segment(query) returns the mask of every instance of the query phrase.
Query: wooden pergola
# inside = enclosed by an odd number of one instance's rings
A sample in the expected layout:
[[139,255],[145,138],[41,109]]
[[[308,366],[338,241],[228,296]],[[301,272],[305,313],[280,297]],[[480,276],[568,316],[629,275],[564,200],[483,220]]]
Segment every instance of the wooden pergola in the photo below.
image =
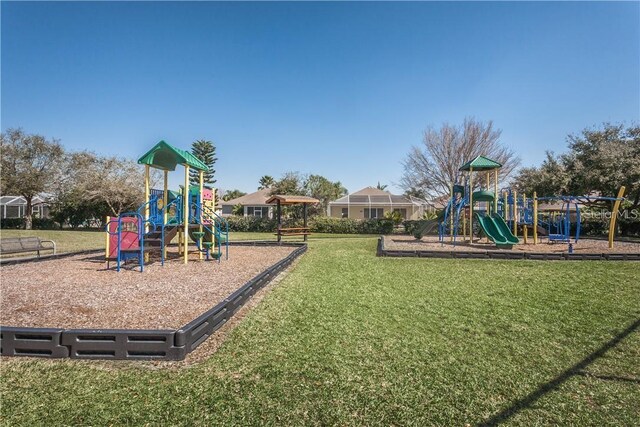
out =
[[[295,236],[299,235],[303,236],[303,240],[307,242],[307,237],[310,233],[307,220],[308,219],[307,210],[309,204],[314,204],[319,203],[319,200],[308,196],[286,195],[273,195],[266,202],[266,204],[276,204],[277,230],[277,241],[280,242],[283,236]],[[282,228],[282,205],[293,205],[296,204],[303,204],[303,227],[287,228]]]

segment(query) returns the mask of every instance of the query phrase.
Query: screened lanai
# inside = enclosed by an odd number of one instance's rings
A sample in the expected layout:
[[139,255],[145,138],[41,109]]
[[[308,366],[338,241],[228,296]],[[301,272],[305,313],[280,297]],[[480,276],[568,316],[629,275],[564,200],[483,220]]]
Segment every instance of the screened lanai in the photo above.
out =
[[394,195],[389,192],[372,187],[368,187],[345,196],[329,203],[327,215],[338,218],[369,219],[382,218],[387,212],[398,211],[404,219],[420,219],[426,211],[435,209],[427,201],[409,196],[399,195]]

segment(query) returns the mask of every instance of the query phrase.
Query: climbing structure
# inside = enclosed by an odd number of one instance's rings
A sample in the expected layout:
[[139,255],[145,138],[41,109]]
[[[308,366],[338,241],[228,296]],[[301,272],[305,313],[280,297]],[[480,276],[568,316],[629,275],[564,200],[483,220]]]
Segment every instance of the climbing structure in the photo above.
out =
[[[121,264],[129,260],[135,260],[143,272],[145,263],[153,252],[158,253],[163,266],[167,256],[167,246],[178,235],[178,250],[186,265],[189,260],[189,240],[194,241],[199,260],[216,259],[220,261],[224,244],[225,256],[228,260],[228,222],[215,213],[215,190],[204,187],[204,172],[208,171],[207,166],[191,153],[172,146],[164,141],[160,141],[137,162],[145,165],[145,202],[136,211],[123,213],[116,218],[107,218],[106,260],[108,269],[111,261],[116,261],[116,271],[120,270]],[[177,192],[168,190],[168,173],[175,170],[178,165],[184,166],[184,186]],[[150,171],[151,167],[163,171],[164,181],[163,189],[150,189]],[[199,173],[199,186],[189,186],[189,169],[196,169]]]
[[[439,238],[442,243],[447,236],[455,246],[458,235],[473,244],[472,236],[481,230],[487,238],[501,248],[508,248],[519,243],[518,232],[522,232],[523,243],[528,243],[528,234],[531,229],[533,236],[533,244],[537,244],[539,235],[546,236],[549,242],[570,243],[574,232],[573,243],[577,243],[580,237],[581,225],[580,205],[589,206],[611,207],[609,222],[609,248],[613,248],[617,217],[620,205],[624,198],[625,186],[621,187],[616,197],[594,196],[556,196],[540,197],[534,192],[532,198],[527,198],[526,194],[518,195],[515,189],[502,189],[502,199],[498,194],[498,171],[503,165],[483,156],[477,156],[459,168],[460,175],[457,180],[460,184],[456,184],[451,187],[451,196],[445,208],[442,220],[439,224]],[[539,202],[546,202],[550,204],[543,210],[539,209]],[[474,181],[474,172],[481,177]],[[474,223],[478,226],[475,230]]]
[[[440,225],[439,232],[440,241],[444,241],[445,236],[449,236],[451,240],[455,245],[457,236],[461,233],[464,239],[469,238],[469,243],[473,245],[474,221],[477,221],[478,227],[483,231],[485,236],[499,247],[508,248],[515,244],[519,243],[519,239],[511,232],[510,228],[498,211],[498,170],[503,166],[499,163],[483,156],[478,156],[458,168],[461,175],[459,180],[464,183],[452,186],[450,199],[445,210],[444,218]],[[480,174],[484,173],[485,180],[484,186],[475,184],[479,189],[475,191],[474,182],[474,172]],[[491,179],[493,174],[493,192]],[[482,180],[482,175],[480,175],[480,183]],[[477,202],[478,208],[474,207]]]

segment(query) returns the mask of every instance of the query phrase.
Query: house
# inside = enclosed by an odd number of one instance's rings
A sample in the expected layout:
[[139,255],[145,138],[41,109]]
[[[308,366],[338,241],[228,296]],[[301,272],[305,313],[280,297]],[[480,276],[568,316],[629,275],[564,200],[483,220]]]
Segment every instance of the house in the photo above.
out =
[[[2,219],[17,218],[24,218],[26,211],[26,201],[24,197],[20,196],[9,196],[0,196],[0,216]],[[32,200],[32,215],[37,218],[46,218],[49,216],[50,208],[47,202],[41,196],[35,196]]]
[[270,196],[271,189],[268,188],[233,199],[226,201],[221,201],[220,204],[223,216],[227,216],[232,215],[234,206],[239,205],[243,206],[243,216],[249,216],[273,218],[273,205],[268,204],[266,203]]
[[416,220],[421,218],[426,210],[428,210],[432,207],[425,201],[417,198],[391,194],[390,192],[371,187],[367,187],[363,189],[345,196],[329,203],[327,213],[329,216],[337,218],[368,219],[382,218],[387,212],[394,211],[399,212],[404,219]]

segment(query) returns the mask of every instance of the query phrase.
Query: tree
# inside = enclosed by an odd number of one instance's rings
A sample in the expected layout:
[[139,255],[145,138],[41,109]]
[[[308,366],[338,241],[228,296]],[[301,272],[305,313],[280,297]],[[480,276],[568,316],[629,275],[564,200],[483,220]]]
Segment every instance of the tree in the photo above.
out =
[[380,190],[384,190],[389,186],[385,184],[383,185],[382,186],[378,180],[378,182],[376,188]]
[[[344,195],[348,192],[339,181],[333,182],[323,176],[314,174],[308,175],[303,175],[298,172],[287,172],[272,186],[270,194],[273,195],[277,194],[286,195],[297,195],[313,197],[321,201],[317,206],[309,206],[308,214],[311,216],[325,213],[329,202]],[[285,215],[295,218],[302,218],[302,205],[291,205],[282,208]]]
[[423,190],[412,187],[409,188],[404,191],[404,196],[409,198],[412,197],[425,200],[427,197]]
[[222,198],[223,201],[228,201],[245,195],[248,194],[237,189],[233,190],[227,191]]
[[60,176],[61,171],[60,164],[65,151],[57,140],[48,140],[43,136],[35,134],[26,134],[20,129],[9,129],[4,133],[0,134],[0,149],[2,153],[0,167],[0,193],[20,195],[26,199],[25,229],[32,229],[32,217],[33,197],[50,189]]
[[[191,153],[205,164],[210,169],[206,172],[204,172],[204,185],[212,185],[216,182],[214,164],[218,160],[215,156],[215,146],[211,141],[201,139],[192,143]],[[190,181],[191,185],[199,185],[199,171],[192,169],[190,171]]]
[[541,167],[522,168],[514,179],[516,188],[521,192],[525,191],[530,194],[535,191],[541,196],[549,196],[565,194],[584,195],[595,193],[605,196],[615,196],[621,186],[625,185],[628,199],[634,207],[640,205],[640,126],[632,126],[625,129],[623,125],[614,125],[605,123],[601,129],[584,129],[580,135],[571,135],[567,137],[569,151],[563,155],[557,156],[548,151]]
[[261,190],[270,188],[274,186],[275,184],[275,180],[272,176],[266,175],[265,175],[260,178],[258,190]]
[[[137,163],[131,160],[115,157],[101,157],[89,152],[72,153],[69,159],[70,171],[65,180],[65,185],[67,189],[63,192],[59,192],[58,200],[74,200],[78,205],[85,201],[107,206],[101,213],[101,216],[111,215],[116,216],[125,211],[137,209],[144,202],[144,171]],[[152,183],[158,181],[158,174],[154,172],[151,176]]]
[[304,184],[306,177],[298,172],[294,172],[290,171],[285,173],[280,180],[276,181],[272,187],[270,194],[273,195],[279,194],[284,195],[307,195],[304,188]]
[[514,152],[499,142],[501,131],[494,128],[492,121],[484,123],[471,118],[465,118],[462,125],[458,126],[445,123],[438,129],[430,127],[425,130],[422,147],[414,146],[403,162],[404,170],[401,180],[402,187],[406,190],[419,191],[429,197],[433,198],[450,193],[450,185],[457,182],[459,175],[458,169],[466,162],[480,155],[493,159],[503,165],[499,172],[501,181],[505,181],[520,163],[520,159],[516,156]]
[[318,199],[320,201],[319,205],[311,208],[310,214],[325,213],[329,202],[337,199],[347,194],[347,190],[339,181],[333,182],[323,176],[311,174],[306,178],[303,184],[303,188],[305,195]]
[[553,152],[546,151],[546,158],[540,167],[527,167],[520,169],[514,178],[514,188],[521,194],[525,193],[531,196],[535,191],[539,197],[556,195],[566,194],[569,178],[565,167],[561,159],[555,157]]
[[244,208],[242,204],[237,204],[232,207],[232,214],[238,216],[243,216],[244,214]]
[[609,123],[604,123],[601,129],[584,129],[580,135],[568,135],[569,152],[562,157],[562,161],[570,178],[567,190],[572,194],[582,195],[596,192],[604,196],[615,196],[622,185],[626,186],[626,198],[632,202],[633,207],[640,207],[640,125],[634,125],[626,128],[621,124],[614,125]]

